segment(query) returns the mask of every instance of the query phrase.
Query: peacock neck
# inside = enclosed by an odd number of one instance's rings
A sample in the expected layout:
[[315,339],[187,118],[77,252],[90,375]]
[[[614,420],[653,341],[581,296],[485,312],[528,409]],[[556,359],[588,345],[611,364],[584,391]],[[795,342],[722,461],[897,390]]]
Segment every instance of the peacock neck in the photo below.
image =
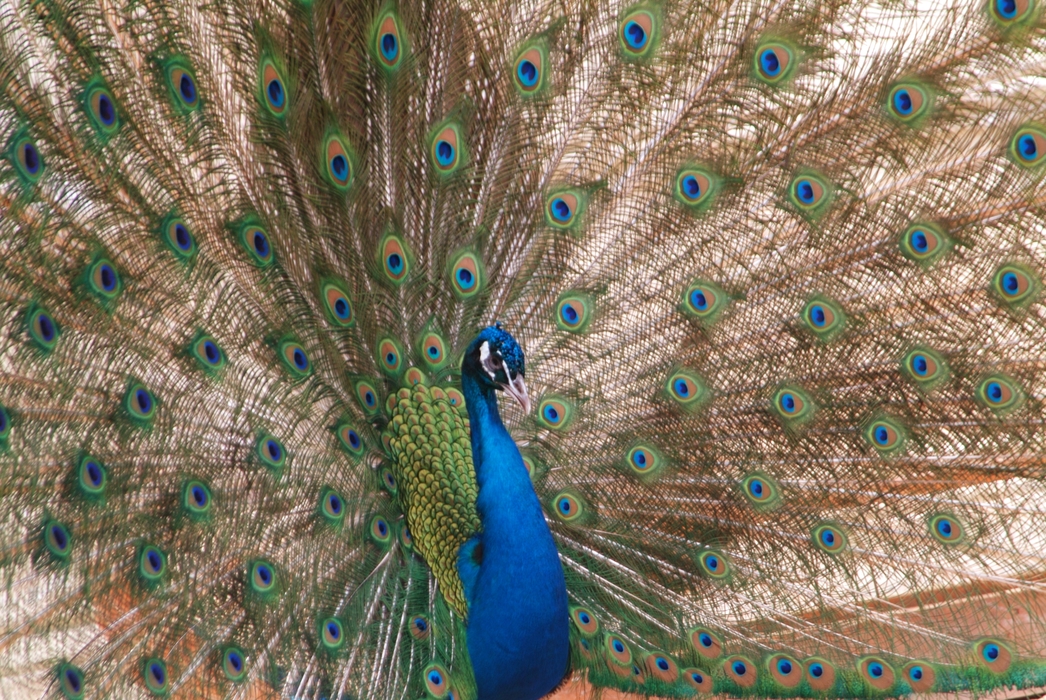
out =
[[482,526],[482,553],[471,599],[468,624],[468,645],[480,698],[538,698],[551,691],[566,673],[568,657],[568,614],[565,582],[558,553],[520,453],[500,418],[495,391],[466,374],[462,382],[470,423],[473,458],[479,490],[477,507]]

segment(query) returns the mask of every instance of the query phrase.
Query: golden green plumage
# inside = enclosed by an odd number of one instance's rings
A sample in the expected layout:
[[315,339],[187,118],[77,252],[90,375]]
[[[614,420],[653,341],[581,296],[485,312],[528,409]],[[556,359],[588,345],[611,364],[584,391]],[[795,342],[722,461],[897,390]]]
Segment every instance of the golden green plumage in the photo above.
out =
[[451,406],[445,393],[437,387],[429,387],[420,381],[411,386],[398,389],[389,399],[389,439],[399,495],[415,548],[425,559],[439,583],[441,592],[449,605],[461,616],[467,616],[467,605],[463,588],[457,569],[459,548],[481,528],[476,508],[477,487],[467,422],[456,407]]

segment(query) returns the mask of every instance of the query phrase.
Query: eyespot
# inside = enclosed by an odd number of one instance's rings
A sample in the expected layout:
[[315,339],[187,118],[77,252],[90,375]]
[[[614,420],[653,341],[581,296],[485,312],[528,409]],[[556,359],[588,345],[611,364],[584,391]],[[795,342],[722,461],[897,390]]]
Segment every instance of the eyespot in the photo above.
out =
[[578,494],[572,491],[561,491],[552,498],[552,510],[558,519],[566,523],[571,523],[579,521],[585,513],[585,503]]
[[251,563],[249,566],[249,573],[248,578],[251,589],[254,593],[262,595],[274,593],[276,589],[277,581],[277,576],[274,567],[268,562],[259,560]]
[[783,654],[776,654],[767,661],[767,666],[771,676],[777,683],[786,688],[792,688],[798,685],[803,679],[803,675],[802,668],[798,662],[790,656]]
[[733,656],[724,661],[723,668],[728,679],[732,680],[738,685],[744,688],[748,688],[755,684],[757,677],[757,671],[756,667],[752,662],[745,658],[740,656]]
[[663,465],[663,460],[660,454],[652,447],[644,445],[637,445],[629,450],[626,458],[626,462],[632,473],[644,479],[649,478],[659,473]]
[[428,638],[431,633],[431,626],[428,619],[425,615],[420,614],[412,616],[409,625],[410,632],[413,637],[418,640],[423,640]]
[[484,281],[482,264],[478,256],[471,252],[467,251],[457,256],[450,268],[451,286],[456,296],[461,299],[473,298],[481,289]]
[[547,63],[544,46],[538,45],[532,45],[523,50],[516,59],[512,75],[515,87],[521,93],[526,96],[532,95],[539,91],[545,84],[545,67]]
[[195,255],[197,251],[197,246],[188,226],[183,219],[173,214],[165,217],[160,227],[160,234],[163,241],[174,254],[178,260],[184,263],[190,261]]
[[339,441],[344,449],[352,456],[358,458],[362,456],[364,447],[362,439],[359,434],[350,424],[342,423],[337,426],[336,431]]
[[213,337],[200,333],[190,345],[189,352],[197,361],[205,372],[213,374],[225,367],[226,357]]
[[375,37],[375,53],[381,65],[386,69],[391,71],[399,67],[402,57],[400,32],[396,16],[389,12],[378,21],[378,28]]
[[251,260],[258,267],[268,267],[274,260],[274,252],[267,233],[264,229],[254,223],[248,223],[241,226],[239,236],[242,245],[248,253]]
[[782,83],[792,72],[796,61],[794,51],[783,43],[773,42],[765,42],[758,46],[755,53],[754,66],[756,75],[764,82],[772,85]]
[[806,394],[795,387],[783,387],[776,392],[771,402],[771,407],[774,413],[788,426],[800,424],[812,416],[814,405]]
[[576,227],[584,200],[579,191],[571,190],[563,190],[551,194],[546,200],[545,208],[546,220],[549,225],[556,229],[569,230]]
[[804,662],[807,680],[811,688],[819,692],[824,692],[829,690],[834,687],[836,678],[836,671],[834,666],[825,660],[815,657],[811,657]]
[[1015,383],[1011,380],[1001,375],[993,375],[982,380],[977,389],[977,397],[987,407],[998,414],[1004,415],[1017,407],[1024,396]]
[[124,403],[124,408],[132,419],[141,423],[150,422],[156,415],[157,403],[152,393],[139,383],[135,383],[130,386],[125,396]]
[[1016,132],[1011,142],[1011,152],[1019,164],[1028,167],[1033,167],[1041,164],[1046,156],[1046,132],[1030,127],[1023,127]]
[[89,498],[97,498],[103,495],[107,484],[107,475],[104,463],[88,454],[80,458],[76,468],[78,486],[82,493]]
[[62,560],[67,559],[71,553],[72,543],[72,538],[69,529],[63,524],[57,521],[52,520],[45,523],[43,530],[44,545],[51,555],[57,559]]
[[630,666],[632,661],[632,653],[627,643],[616,634],[608,634],[605,640],[605,649],[609,656],[609,659],[621,666]]
[[741,482],[741,488],[744,495],[752,505],[763,508],[776,505],[780,498],[780,492],[775,482],[766,475],[759,473],[755,473],[745,477]]
[[1004,303],[1018,307],[1029,301],[1037,291],[1038,283],[1027,271],[1015,265],[1002,265],[996,272],[992,281],[993,288],[998,298]]
[[383,241],[380,247],[383,269],[387,279],[395,284],[401,283],[406,277],[410,268],[410,262],[403,241],[397,236],[390,234]]
[[402,369],[402,352],[398,344],[392,339],[386,338],[379,341],[377,348],[377,358],[379,367],[388,375],[394,377],[398,375]]
[[303,347],[295,341],[291,340],[284,340],[279,347],[279,356],[285,367],[294,378],[298,379],[306,377],[311,373],[311,363]]
[[653,14],[646,10],[640,10],[627,14],[619,24],[619,39],[626,56],[635,58],[646,57],[651,53],[657,29],[657,22]]
[[895,118],[903,122],[912,122],[925,114],[930,104],[929,95],[921,86],[910,83],[903,83],[894,86],[890,91],[887,102],[888,112]]
[[145,582],[150,583],[154,583],[160,580],[165,574],[167,567],[167,561],[166,556],[160,549],[153,545],[143,545],[139,551],[138,562],[138,572]]
[[711,693],[713,689],[713,684],[711,676],[705,671],[695,668],[689,668],[682,671],[682,675],[685,681],[694,689],[702,693]]
[[464,413],[466,405],[464,395],[459,390],[452,388],[446,388],[445,391],[447,398],[449,404],[459,411],[459,413]]
[[906,435],[903,426],[892,418],[883,417],[873,421],[867,427],[864,432],[865,439],[875,450],[884,455],[895,454],[903,448]]
[[246,668],[245,655],[243,651],[236,647],[227,647],[222,654],[222,670],[227,678],[234,682],[242,682],[246,677]]
[[352,183],[353,175],[353,168],[350,150],[341,137],[336,134],[331,134],[326,139],[323,149],[323,171],[330,184],[340,191],[346,191]]
[[802,175],[794,179],[789,188],[789,197],[794,205],[804,212],[813,212],[820,209],[827,203],[829,191],[827,184],[819,178],[812,175]]
[[645,670],[652,677],[660,681],[668,683],[673,683],[679,678],[679,670],[675,661],[666,654],[656,651],[647,655],[645,659]]
[[702,572],[706,575],[714,579],[725,579],[730,573],[731,568],[728,560],[723,554],[715,550],[703,550],[697,556],[697,562]]
[[888,690],[894,685],[895,675],[891,666],[881,659],[874,657],[870,657],[861,660],[858,664],[858,669],[864,680],[877,690]]
[[436,370],[441,368],[445,365],[447,360],[445,343],[441,336],[434,332],[430,332],[423,335],[420,345],[420,354],[424,361],[431,369]]
[[691,644],[698,654],[707,659],[717,659],[722,653],[722,642],[718,635],[705,628],[699,627],[691,630],[689,636]]
[[324,647],[328,650],[332,651],[340,649],[344,644],[344,632],[341,622],[335,618],[330,617],[320,621],[320,639]]
[[59,327],[49,312],[39,306],[32,306],[27,313],[29,335],[38,347],[45,352],[49,352],[55,347],[60,331]]
[[6,442],[10,435],[11,425],[11,418],[8,411],[5,407],[0,406],[0,444],[6,443]]
[[816,297],[807,302],[802,313],[802,319],[808,330],[823,342],[829,342],[837,337],[844,328],[846,322],[846,318],[840,307],[835,302],[823,297]]
[[116,132],[120,126],[114,99],[110,91],[100,84],[96,84],[85,90],[84,107],[94,128],[104,136],[109,136]]
[[169,62],[166,68],[167,81],[175,105],[180,112],[187,113],[195,110],[201,105],[195,79],[187,64],[179,60]]
[[207,516],[210,512],[212,505],[212,496],[209,488],[204,482],[197,480],[190,480],[185,483],[182,490],[182,507],[188,515],[195,518],[199,518]]
[[261,65],[259,73],[259,83],[258,87],[261,102],[274,117],[281,117],[285,115],[288,105],[288,97],[285,83],[279,71],[273,62],[265,59]]
[[599,624],[597,619],[593,613],[587,608],[579,606],[570,607],[570,613],[571,619],[580,633],[586,636],[593,636],[599,631]]
[[726,304],[727,297],[723,290],[710,282],[698,280],[690,284],[683,293],[683,311],[686,315],[696,319],[708,327],[713,323]]
[[930,517],[929,525],[930,534],[943,544],[952,545],[962,542],[965,538],[965,529],[960,521],[952,515],[946,514],[936,514]]
[[934,669],[930,664],[919,661],[915,661],[906,665],[902,670],[902,676],[912,688],[916,692],[926,692],[932,689],[935,683],[936,674]]
[[344,521],[346,507],[343,499],[335,490],[327,488],[321,492],[319,503],[319,511],[323,518],[331,525],[339,525]]
[[356,383],[356,394],[364,413],[370,416],[376,415],[379,409],[377,393],[373,385],[363,379]]
[[405,521],[398,522],[397,530],[397,534],[401,547],[408,552],[412,550],[413,546],[413,538]]
[[989,0],[988,5],[990,13],[994,20],[1005,27],[1019,23],[1030,17],[1033,6],[1032,0]]
[[848,541],[844,532],[839,528],[830,524],[820,524],[813,529],[812,534],[813,543],[821,550],[830,554],[836,554],[842,551],[847,547]]
[[29,136],[27,132],[23,131],[12,140],[9,152],[9,158],[24,181],[28,184],[36,183],[42,177],[44,170],[44,162],[42,156],[35,143]]
[[586,330],[591,319],[592,301],[587,296],[576,293],[568,292],[562,296],[556,304],[555,319],[557,327],[561,330],[576,333],[580,333]]
[[537,412],[539,425],[552,430],[562,430],[568,426],[573,416],[573,406],[564,399],[556,397],[546,397],[539,403]]
[[423,672],[426,688],[431,695],[438,700],[447,696],[448,692],[449,679],[446,670],[439,664],[433,663],[426,667]]
[[462,157],[461,148],[463,140],[460,134],[460,128],[457,124],[451,123],[437,129],[436,134],[432,139],[430,150],[431,161],[437,173],[441,175],[448,175],[456,171],[462,163]]
[[143,664],[143,679],[147,689],[154,695],[165,695],[169,688],[170,680],[166,664],[161,659],[155,658],[150,658]]
[[676,174],[674,192],[675,198],[683,205],[692,208],[703,207],[711,203],[715,181],[711,173],[700,168],[690,167],[684,167]]
[[679,408],[685,411],[692,411],[704,403],[707,397],[707,391],[701,379],[695,374],[687,370],[678,370],[670,374],[665,386],[664,391],[667,397]]
[[255,449],[255,454],[262,463],[266,467],[273,471],[278,471],[285,465],[288,455],[282,443],[273,436],[268,434],[264,434],[258,439]]
[[977,659],[985,668],[994,673],[1002,673],[1008,670],[1012,662],[1012,655],[1008,647],[998,640],[989,638],[979,640],[975,646]]
[[380,516],[374,516],[371,520],[368,528],[371,539],[376,543],[383,546],[390,544],[392,537],[392,532],[387,520]]
[[81,669],[71,664],[63,663],[58,668],[56,673],[60,691],[67,700],[81,700],[84,696],[85,690],[84,675]]
[[335,281],[326,281],[321,286],[320,295],[329,320],[340,327],[353,327],[355,319],[351,301],[341,282]]
[[935,352],[926,348],[915,348],[907,353],[901,363],[902,372],[919,387],[924,390],[929,390],[948,379],[948,368],[943,358]]
[[899,240],[899,246],[903,255],[914,262],[925,268],[929,267],[948,252],[951,247],[951,242],[942,229],[935,225],[927,223],[917,223],[911,225],[904,231]]

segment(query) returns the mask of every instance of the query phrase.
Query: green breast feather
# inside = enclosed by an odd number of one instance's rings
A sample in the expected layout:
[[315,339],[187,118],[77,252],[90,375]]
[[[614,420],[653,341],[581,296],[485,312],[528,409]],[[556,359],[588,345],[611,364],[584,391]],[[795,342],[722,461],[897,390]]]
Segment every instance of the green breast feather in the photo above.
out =
[[387,429],[395,466],[395,476],[399,486],[399,495],[416,551],[422,555],[433,571],[443,595],[450,606],[463,617],[467,614],[467,605],[461,580],[457,570],[458,549],[481,528],[476,506],[478,490],[472,458],[468,422],[451,403],[444,391],[436,387],[429,388],[420,382],[409,388],[401,388],[388,400],[391,418]]

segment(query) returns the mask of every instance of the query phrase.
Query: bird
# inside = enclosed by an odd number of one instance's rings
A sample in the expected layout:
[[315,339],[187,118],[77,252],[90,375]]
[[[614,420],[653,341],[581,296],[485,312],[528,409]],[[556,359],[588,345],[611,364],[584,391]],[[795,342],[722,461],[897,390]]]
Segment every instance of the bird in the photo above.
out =
[[0,697],[535,700],[571,682],[646,696],[882,697],[1046,686],[1046,430],[1046,305],[1046,37],[1039,0],[210,0],[3,0],[0,24]]

